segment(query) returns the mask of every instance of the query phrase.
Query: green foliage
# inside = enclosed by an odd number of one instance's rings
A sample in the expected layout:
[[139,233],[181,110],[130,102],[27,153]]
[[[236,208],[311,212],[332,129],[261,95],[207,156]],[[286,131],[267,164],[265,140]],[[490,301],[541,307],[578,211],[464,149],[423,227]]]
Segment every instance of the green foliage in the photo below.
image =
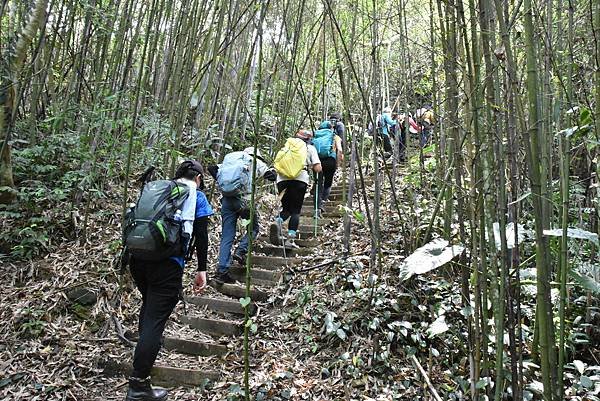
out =
[[[430,349],[445,348],[444,343],[457,344],[452,348],[458,352],[462,347],[455,336],[461,323],[447,324],[443,330],[439,330],[445,315],[458,314],[461,303],[460,292],[449,283],[442,280],[426,281],[417,276],[418,287],[430,296],[421,298],[403,291],[396,283],[379,281],[375,275],[369,276],[362,264],[355,262],[346,262],[337,273],[328,279],[323,287],[336,289],[334,293],[316,295],[316,287],[305,287],[296,295],[296,305],[286,317],[298,325],[304,349],[311,349],[313,353],[323,350],[337,350],[338,354],[327,368],[339,370],[349,379],[360,382],[368,375],[396,375],[401,365],[396,360],[398,354],[404,352],[424,352]],[[368,348],[369,364],[363,350]],[[372,339],[373,343],[365,345],[366,339]],[[311,316],[308,323],[302,319],[306,316]]]
[[26,308],[19,312],[21,313],[18,320],[18,333],[28,338],[35,338],[40,336],[43,332],[47,323],[42,319],[45,313],[45,309],[35,308]]
[[81,160],[86,160],[77,136],[65,134],[50,137],[39,143],[22,149],[16,148],[13,155],[15,177],[18,184],[17,202],[9,205],[0,205],[0,213],[2,230],[0,234],[0,249],[16,258],[30,258],[48,251],[52,245],[71,235],[73,231],[71,214],[72,206],[66,206],[76,191],[83,191],[86,177],[79,167]]

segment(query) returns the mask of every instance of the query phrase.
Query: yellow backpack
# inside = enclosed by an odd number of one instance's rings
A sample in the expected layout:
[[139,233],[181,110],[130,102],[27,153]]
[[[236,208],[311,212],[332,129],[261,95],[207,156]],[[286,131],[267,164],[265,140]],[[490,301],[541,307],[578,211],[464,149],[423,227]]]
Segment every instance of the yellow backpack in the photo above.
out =
[[288,138],[286,141],[284,146],[277,154],[274,161],[274,167],[278,174],[289,179],[293,179],[297,177],[305,167],[308,154],[307,145],[302,139],[296,138]]
[[423,121],[425,121],[432,125],[434,124],[435,120],[434,114],[432,110],[427,110],[422,116]]

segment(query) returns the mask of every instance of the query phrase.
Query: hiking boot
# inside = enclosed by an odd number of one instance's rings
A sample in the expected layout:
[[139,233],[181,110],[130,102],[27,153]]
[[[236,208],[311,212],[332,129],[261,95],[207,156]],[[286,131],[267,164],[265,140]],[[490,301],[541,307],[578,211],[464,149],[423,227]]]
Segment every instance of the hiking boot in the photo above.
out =
[[295,243],[295,238],[286,238],[283,243],[283,246],[288,249],[298,249],[301,247]]
[[241,265],[243,265],[245,262],[246,258],[246,254],[244,253],[239,253],[235,252],[233,256],[233,260],[237,262]]
[[327,187],[329,188],[324,188],[321,198],[322,203],[323,202],[326,202],[328,199],[330,195],[331,191],[331,187]]
[[272,245],[281,245],[283,240],[282,227],[280,221],[275,222],[270,225],[269,239]]
[[126,397],[126,401],[165,401],[168,397],[167,391],[165,389],[158,387],[154,388],[151,386],[150,377],[144,379],[133,377],[129,377],[129,385]]
[[227,272],[223,273],[217,273],[215,280],[218,284],[222,285],[223,284],[235,284],[237,283],[236,279],[233,278],[229,272],[228,270]]

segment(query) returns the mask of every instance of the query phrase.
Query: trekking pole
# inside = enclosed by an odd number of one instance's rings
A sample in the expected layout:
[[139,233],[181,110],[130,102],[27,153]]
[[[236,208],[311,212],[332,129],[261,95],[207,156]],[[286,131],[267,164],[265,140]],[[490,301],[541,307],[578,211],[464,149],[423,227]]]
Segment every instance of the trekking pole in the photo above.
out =
[[316,182],[315,195],[314,205],[315,209],[314,216],[314,234],[315,238],[317,236],[318,220],[318,216],[319,196],[319,177],[321,176],[322,172],[321,173],[317,173],[317,178]]
[[[287,255],[285,244],[285,239],[283,236],[283,222],[279,223],[275,223],[280,225],[278,232],[279,237],[278,239],[281,245],[282,249],[283,256],[285,263],[286,269],[288,268],[288,264]],[[281,200],[286,191],[286,189],[285,188],[279,196],[279,202],[281,202]],[[275,183],[275,188],[277,188],[276,185]]]

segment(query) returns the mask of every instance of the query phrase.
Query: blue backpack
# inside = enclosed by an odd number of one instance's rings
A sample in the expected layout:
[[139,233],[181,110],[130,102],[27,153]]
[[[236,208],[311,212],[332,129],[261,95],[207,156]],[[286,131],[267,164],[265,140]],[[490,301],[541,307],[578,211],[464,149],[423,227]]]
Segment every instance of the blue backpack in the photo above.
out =
[[320,158],[332,157],[336,159],[336,153],[333,148],[334,144],[334,137],[336,133],[334,129],[329,121],[323,121],[320,126],[318,130],[314,133],[313,144],[315,147]]
[[252,156],[242,151],[238,151],[227,154],[217,172],[217,184],[224,197],[237,197],[251,192]]

